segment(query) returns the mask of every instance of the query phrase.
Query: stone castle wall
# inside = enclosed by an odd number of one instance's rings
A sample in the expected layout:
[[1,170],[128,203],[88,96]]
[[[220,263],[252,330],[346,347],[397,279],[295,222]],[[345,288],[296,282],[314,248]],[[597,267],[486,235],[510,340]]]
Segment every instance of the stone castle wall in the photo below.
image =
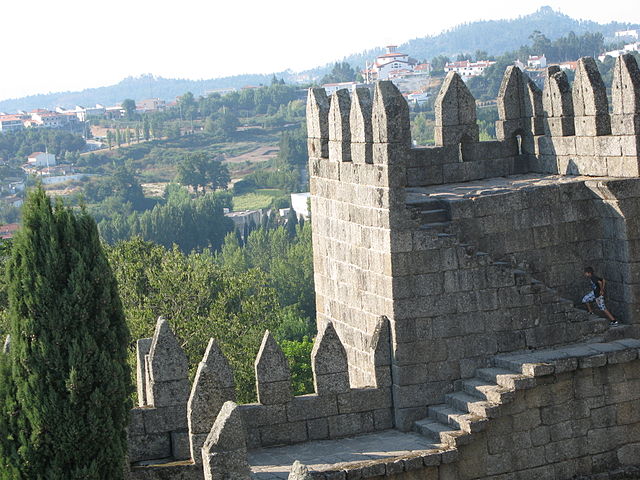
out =
[[[248,479],[247,450],[343,437],[390,429],[413,430],[438,439],[437,448],[411,457],[346,466],[312,475],[327,480],[382,477],[470,479],[481,478],[564,478],[606,470],[608,466],[632,465],[640,450],[640,367],[638,362],[639,336],[640,188],[637,145],[640,121],[640,72],[631,56],[618,58],[614,75],[611,115],[602,81],[592,59],[581,59],[573,88],[562,72],[550,67],[543,92],[515,67],[507,68],[498,100],[497,142],[479,142],[474,99],[458,75],[449,74],[436,100],[436,147],[411,148],[408,105],[391,82],[377,82],[373,96],[365,89],[337,92],[327,99],[323,89],[309,89],[307,116],[318,333],[312,355],[315,394],[295,397],[291,394],[289,366],[275,340],[266,332],[255,366],[258,403],[235,406],[233,375],[223,354],[212,339],[190,389],[181,352],[166,323],[159,322],[153,339],[142,339],[138,345],[139,407],[133,410],[129,438],[132,463],[162,458],[189,459],[183,464],[154,469],[139,465],[132,469],[132,479],[216,478],[222,474]],[[608,332],[606,320],[573,307],[583,288],[580,277],[584,265],[591,264],[608,279],[608,302],[626,325]],[[433,191],[515,174],[548,177],[544,182],[489,195],[444,200]]]
[[[392,84],[377,83],[370,116],[362,106],[366,91],[355,94],[350,105],[346,92],[334,94],[329,102],[321,89],[311,89],[308,104],[309,143],[317,298],[319,317],[335,322],[348,351],[352,376],[359,378],[367,371],[366,338],[352,335],[367,324],[366,317],[388,316],[393,338],[393,378],[396,427],[404,429],[426,411],[427,406],[449,391],[452,380],[469,375],[493,354],[527,348],[538,348],[570,342],[601,332],[603,327],[572,309],[571,303],[533,283],[536,279],[576,300],[582,267],[592,263],[608,276],[612,303],[629,324],[637,321],[635,238],[636,180],[588,185],[558,185],[449,205],[450,234],[458,236],[449,246],[439,235],[422,228],[424,203],[407,208],[407,197],[421,187],[484,179],[516,173],[544,172],[598,176],[610,173],[618,177],[637,177],[638,156],[621,147],[638,139],[633,128],[639,110],[629,102],[639,95],[635,63],[627,57],[619,60],[613,84],[625,93],[614,95],[613,109],[616,129],[612,132],[604,87],[592,59],[581,59],[573,91],[562,72],[550,69],[543,93],[516,67],[507,69],[498,101],[498,142],[479,142],[474,99],[458,75],[449,74],[436,100],[436,147],[410,149],[409,117],[405,102]],[[480,265],[478,257],[461,261],[456,244],[464,242],[489,253],[489,265]],[[586,141],[590,137],[595,150],[571,150],[566,144]],[[534,277],[519,286],[514,266],[523,268]],[[371,228],[381,234],[373,246],[363,232]],[[490,272],[496,265],[510,272],[501,280]],[[546,142],[555,145],[553,157],[540,148]]]

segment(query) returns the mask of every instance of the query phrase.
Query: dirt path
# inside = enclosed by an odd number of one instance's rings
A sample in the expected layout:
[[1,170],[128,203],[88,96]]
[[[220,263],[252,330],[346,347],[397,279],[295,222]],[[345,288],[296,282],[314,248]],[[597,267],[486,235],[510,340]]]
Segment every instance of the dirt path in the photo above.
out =
[[279,151],[279,146],[261,146],[251,151],[237,156],[229,157],[224,160],[229,163],[241,163],[246,162],[255,163],[264,162],[269,160],[277,155]]

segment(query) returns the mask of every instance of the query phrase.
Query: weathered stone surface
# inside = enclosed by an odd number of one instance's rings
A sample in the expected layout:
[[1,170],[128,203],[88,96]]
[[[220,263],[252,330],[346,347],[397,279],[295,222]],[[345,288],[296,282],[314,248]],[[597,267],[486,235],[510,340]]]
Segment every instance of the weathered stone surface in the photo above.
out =
[[313,477],[310,473],[308,468],[297,460],[292,464],[291,470],[288,476],[288,480],[312,480]]
[[233,373],[224,355],[214,340],[210,339],[203,358],[198,367],[187,406],[188,421],[190,437],[191,457],[196,463],[200,462],[202,457],[200,453],[204,440],[202,435],[209,432],[223,404],[227,401],[235,401],[235,387]]
[[566,136],[575,134],[575,128],[573,124],[574,110],[573,106],[572,91],[565,73],[556,66],[552,66],[547,68],[543,93],[543,106],[545,114],[545,126],[547,133],[553,136]]
[[372,163],[372,145],[373,141],[372,122],[372,102],[370,92],[368,88],[356,88],[352,96],[349,117],[349,121],[351,132],[351,158],[354,163]]
[[306,108],[307,129],[309,141],[308,144],[310,157],[328,158],[329,153],[328,149],[329,129],[328,117],[329,115],[329,102],[324,88],[318,87],[308,89],[308,94]]
[[267,330],[264,335],[255,363],[256,384],[259,402],[265,405],[288,403],[291,399],[291,384],[290,372],[288,362],[283,352],[269,331]]
[[246,436],[242,418],[238,407],[234,402],[228,401],[223,406],[202,448],[203,469],[205,480],[232,479],[250,479],[250,469],[247,461]]
[[157,322],[155,331],[149,353],[149,365],[150,375],[149,382],[154,383],[174,381],[187,379],[188,375],[188,360],[184,352],[180,346],[168,323],[164,318],[160,317]]
[[617,57],[614,69],[611,93],[612,97],[612,109],[614,114],[634,115],[640,113],[640,71],[633,55],[629,54],[625,54]]
[[373,141],[376,143],[392,143],[401,145],[407,147],[411,146],[411,139],[409,113],[408,105],[404,98],[395,85],[390,81],[381,81],[376,84],[374,95],[372,110],[372,127]]
[[137,385],[138,405],[143,406],[147,405],[147,371],[145,367],[145,358],[150,352],[152,342],[153,338],[144,338],[138,340],[136,343],[137,376]]
[[479,138],[478,127],[476,121],[476,113],[475,100],[459,75],[454,72],[449,72],[435,100],[435,120],[436,124],[435,133],[436,146],[453,145],[459,143],[478,142]]
[[188,401],[190,392],[190,385],[188,379],[182,379],[184,380],[179,380],[153,383],[155,382],[150,382],[150,387],[147,394],[149,403],[155,407],[184,406],[186,411],[186,405]]
[[317,335],[312,352],[311,357],[312,367],[314,378],[315,391],[319,395],[345,392],[349,390],[349,377],[346,351],[331,322],[327,322],[324,329]]

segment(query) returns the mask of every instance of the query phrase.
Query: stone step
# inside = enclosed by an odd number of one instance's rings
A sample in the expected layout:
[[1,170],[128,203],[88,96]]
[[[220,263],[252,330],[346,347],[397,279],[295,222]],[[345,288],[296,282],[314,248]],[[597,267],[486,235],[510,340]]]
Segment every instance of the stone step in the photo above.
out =
[[510,390],[532,388],[536,383],[535,378],[529,377],[521,374],[515,373],[513,371],[495,367],[493,368],[484,368],[476,370],[476,375],[481,379],[491,382]]
[[421,216],[421,220],[426,223],[443,222],[450,220],[448,212],[444,209],[432,209],[428,210],[421,210],[420,212]]
[[461,430],[468,433],[473,433],[481,431],[484,429],[487,419],[453,408],[447,404],[439,404],[441,405],[430,406],[428,409],[428,413],[430,417],[439,422],[444,424],[448,424],[458,430]]
[[464,391],[459,391],[445,395],[445,402],[449,405],[458,410],[469,413],[476,416],[486,418],[495,418],[498,412],[499,406],[484,399],[481,399]]
[[448,221],[444,222],[435,222],[422,224],[419,229],[426,230],[430,230],[435,231],[441,233],[445,233],[449,230],[448,229],[451,224],[451,222]]
[[414,422],[414,430],[433,441],[450,447],[456,447],[467,444],[471,438],[469,434],[453,427],[439,422],[428,416],[427,418]]

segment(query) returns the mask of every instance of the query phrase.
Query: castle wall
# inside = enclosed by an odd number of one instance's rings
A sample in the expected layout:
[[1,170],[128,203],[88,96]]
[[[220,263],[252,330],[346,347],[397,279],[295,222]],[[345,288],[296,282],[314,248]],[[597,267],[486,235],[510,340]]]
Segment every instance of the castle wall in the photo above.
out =
[[486,431],[478,437],[478,441],[460,448],[459,463],[450,466],[458,479],[484,479],[505,480],[511,478],[544,478],[567,479],[580,475],[611,471],[621,466],[640,462],[633,458],[640,450],[640,378],[640,361],[577,370],[541,379],[535,388],[519,391],[512,402],[502,406],[500,417],[488,422]]
[[590,265],[607,280],[607,300],[611,311],[627,323],[634,323],[638,317],[638,296],[636,268],[638,229],[637,221],[640,187],[635,180],[609,180],[603,181],[579,181],[560,183],[470,199],[457,200],[450,203],[452,227],[462,240],[471,242],[497,259],[510,261],[519,265],[545,284],[578,304],[590,286],[582,277],[583,267]]
[[[322,89],[311,89],[307,105],[310,130],[309,136],[311,204],[313,229],[314,277],[316,292],[317,318],[319,326],[329,321],[333,323],[347,351],[351,386],[356,387],[374,386],[374,375],[370,344],[378,320],[381,315],[391,316],[393,308],[391,253],[392,210],[404,204],[402,189],[391,188],[390,179],[396,177],[395,166],[385,161],[396,146],[389,141],[379,122],[374,135],[372,117],[376,111],[385,112],[382,97],[376,100],[380,105],[373,105],[366,89],[358,90],[350,107],[348,97],[333,96],[331,102],[333,110],[329,112],[329,102]],[[354,142],[341,127],[332,132],[323,126],[331,116],[333,125],[338,122],[354,131]],[[408,108],[405,101],[403,113],[408,127]]]

